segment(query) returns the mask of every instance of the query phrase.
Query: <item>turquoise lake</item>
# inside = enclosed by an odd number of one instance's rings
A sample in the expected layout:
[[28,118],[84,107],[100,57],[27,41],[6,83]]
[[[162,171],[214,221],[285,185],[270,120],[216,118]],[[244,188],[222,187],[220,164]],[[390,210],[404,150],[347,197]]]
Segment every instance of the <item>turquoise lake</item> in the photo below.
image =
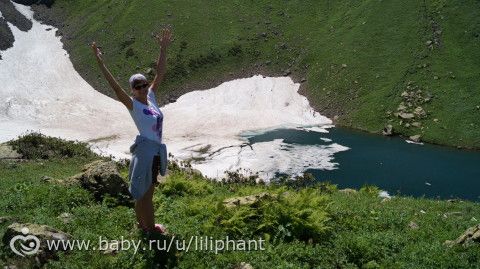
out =
[[[286,144],[317,145],[324,145],[335,143],[351,148],[346,151],[335,153],[333,162],[338,163],[336,170],[326,170],[306,169],[305,171],[313,174],[317,180],[326,181],[337,184],[339,188],[359,188],[365,185],[374,185],[386,191],[391,195],[399,195],[445,199],[456,198],[480,201],[480,152],[460,150],[453,148],[427,144],[422,145],[410,144],[398,137],[387,137],[339,128],[330,128],[328,133],[320,133],[316,132],[290,129],[278,129],[247,138],[252,143],[270,141],[277,139],[283,139]],[[328,138],[333,142],[326,142],[319,138]]]

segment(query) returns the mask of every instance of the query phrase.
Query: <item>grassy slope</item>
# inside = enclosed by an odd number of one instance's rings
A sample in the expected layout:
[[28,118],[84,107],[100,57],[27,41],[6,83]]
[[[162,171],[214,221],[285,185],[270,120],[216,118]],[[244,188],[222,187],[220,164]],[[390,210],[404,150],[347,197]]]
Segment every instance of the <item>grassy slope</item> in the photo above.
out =
[[[123,1],[77,1],[57,0],[52,12],[63,17],[66,46],[77,69],[97,89],[110,95],[111,91],[101,77],[87,44],[96,39],[104,48],[106,61],[124,86],[130,74],[137,71],[144,72],[156,59],[158,50],[150,35],[165,24],[173,24],[176,39],[170,51],[168,77],[163,87],[164,92],[172,92],[186,85],[209,86],[232,73],[241,76],[259,71],[272,74],[283,74],[288,68],[296,78],[306,78],[305,93],[316,108],[330,116],[339,115],[339,124],[378,133],[388,122],[404,135],[422,134],[424,140],[435,143],[478,148],[480,144],[480,100],[478,93],[480,62],[480,20],[476,12],[480,7],[479,1],[466,0],[449,3],[442,0],[410,1],[298,1],[171,1],[167,0]],[[433,101],[422,106],[428,113],[428,118],[420,120],[424,128],[399,126],[399,119],[385,114],[389,110],[394,112],[401,101],[401,95],[409,81],[414,81],[423,91],[433,94]],[[433,39],[437,34],[439,43],[430,50],[424,43]],[[135,56],[126,56],[129,49],[133,50]]]
[[[327,211],[329,220],[325,223],[329,228],[326,237],[313,239],[320,243],[314,245],[286,237],[287,231],[279,227],[270,232],[270,238],[265,251],[211,253],[196,251],[180,252],[177,265],[181,268],[228,268],[243,261],[248,262],[256,268],[309,268],[317,266],[321,268],[356,268],[369,263],[371,269],[380,266],[384,268],[474,268],[479,258],[478,247],[462,248],[450,248],[443,245],[444,240],[455,238],[475,223],[471,218],[480,218],[480,208],[477,203],[466,202],[454,203],[434,200],[400,197],[384,202],[379,198],[366,192],[350,195],[337,192],[334,187],[328,186],[321,191],[319,187],[311,188],[310,193],[322,198],[319,207],[310,209],[301,205],[290,207],[291,213],[306,210]],[[4,194],[0,202],[1,215],[14,216],[16,221],[50,225],[69,233],[76,239],[89,239],[96,243],[99,236],[120,240],[122,235],[128,239],[141,239],[135,227],[133,209],[125,207],[110,207],[105,203],[96,203],[90,194],[79,187],[66,187],[42,181],[41,176],[46,175],[59,179],[65,178],[79,172],[81,165],[90,162],[91,158],[73,158],[60,160],[30,161],[14,164],[4,161],[0,162],[0,186]],[[217,204],[226,198],[265,191],[280,193],[285,192],[285,187],[236,184],[222,185],[210,183],[196,176],[192,176],[179,171],[172,171],[166,182],[155,194],[156,219],[166,224],[171,232],[175,233],[177,238],[188,238],[192,235],[205,235],[220,239],[227,235],[238,238],[253,238],[266,235],[255,231],[258,226],[250,215],[245,222],[234,222],[228,225],[220,220],[229,219]],[[135,255],[131,251],[121,251],[115,256],[105,255],[98,251],[73,251],[67,255],[60,255],[59,261],[50,261],[49,268],[142,268],[151,266],[153,254],[145,250]],[[7,265],[13,263],[15,258],[4,246],[0,252],[0,260]],[[73,214],[72,223],[64,224],[58,217],[63,211]],[[416,222],[420,227],[416,230],[407,227],[410,221]],[[289,195],[308,196],[292,189],[288,189]],[[0,224],[0,235],[4,232],[10,221]],[[271,216],[282,213],[274,210]],[[281,223],[288,231],[288,223]],[[309,196],[307,203],[313,199]]]
[[[255,268],[359,268],[477,268],[480,257],[479,246],[449,248],[443,245],[444,240],[457,238],[467,228],[476,224],[480,218],[480,208],[477,203],[467,202],[450,203],[446,201],[404,197],[395,197],[387,201],[382,201],[374,187],[365,188],[356,194],[345,194],[337,191],[334,185],[320,184],[301,189],[274,184],[267,186],[242,183],[216,184],[209,182],[197,175],[187,174],[181,170],[172,168],[165,182],[156,191],[154,198],[156,220],[165,224],[176,237],[188,240],[190,236],[210,236],[215,239],[225,238],[248,239],[260,237],[267,239],[266,250],[245,252],[235,251],[218,253],[199,251],[179,252],[177,263],[178,268],[230,268],[241,262],[248,262]],[[0,236],[4,233],[8,225],[13,221],[46,224],[69,233],[76,239],[92,240],[92,246],[98,242],[98,238],[140,240],[141,236],[136,228],[133,209],[124,206],[112,207],[111,200],[95,202],[92,195],[79,186],[66,186],[44,181],[42,177],[47,175],[58,181],[78,173],[83,165],[95,159],[95,157],[76,157],[20,162],[0,161],[1,216],[11,216],[14,220],[0,222]],[[50,261],[47,268],[151,268],[157,257],[152,251],[141,251],[137,254],[131,249],[122,251],[115,255],[105,255],[98,251],[72,251],[68,254],[60,254],[58,261]],[[226,211],[221,204],[225,198],[248,195],[265,191],[282,195],[282,200],[265,201],[254,206],[245,206]],[[4,244],[0,249],[0,261],[5,265],[16,263],[20,268],[29,266],[27,260],[16,258]],[[57,217],[64,212],[72,214],[72,221],[67,224]],[[420,227],[414,230],[408,226],[412,220]],[[33,146],[23,146],[28,151],[35,152]],[[50,147],[48,142],[43,142],[43,148]],[[308,237],[317,244],[308,243]],[[126,175],[127,169],[123,168],[121,172]],[[76,147],[75,152],[85,152]]]

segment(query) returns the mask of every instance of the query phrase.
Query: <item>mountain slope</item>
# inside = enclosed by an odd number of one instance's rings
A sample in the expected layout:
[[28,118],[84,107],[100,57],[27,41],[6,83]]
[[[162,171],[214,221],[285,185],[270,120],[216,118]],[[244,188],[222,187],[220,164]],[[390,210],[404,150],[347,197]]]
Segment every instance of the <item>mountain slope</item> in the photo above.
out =
[[169,52],[167,79],[163,85],[163,101],[172,100],[186,91],[214,86],[223,80],[260,73],[267,75],[290,75],[303,82],[301,90],[317,110],[330,117],[338,116],[337,124],[379,133],[386,125],[391,124],[395,132],[408,136],[418,134],[427,142],[473,148],[480,148],[480,96],[478,92],[480,65],[480,19],[477,15],[480,8],[480,2],[471,0],[449,3],[440,0],[418,1],[275,1],[151,1],[77,1],[57,0],[51,9],[41,6],[36,7],[37,15],[46,23],[54,24],[59,27],[66,47],[76,68],[82,76],[98,90],[112,96],[112,93],[101,76],[88,45],[94,39],[102,46],[108,65],[126,88],[129,75],[135,72],[146,72],[154,63],[159,49],[151,35],[166,24],[173,25],[175,40]]

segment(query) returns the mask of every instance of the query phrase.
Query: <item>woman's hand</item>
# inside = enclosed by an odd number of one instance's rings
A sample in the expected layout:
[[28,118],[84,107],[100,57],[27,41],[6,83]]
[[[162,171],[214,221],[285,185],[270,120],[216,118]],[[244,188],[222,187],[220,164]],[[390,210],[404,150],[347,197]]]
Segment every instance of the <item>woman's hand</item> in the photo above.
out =
[[162,28],[161,35],[156,35],[156,39],[159,44],[162,48],[167,48],[170,44],[172,40],[172,35],[171,31],[169,27]]
[[99,63],[103,63],[102,53],[98,47],[97,46],[95,42],[92,42],[91,47],[92,48],[96,58]]

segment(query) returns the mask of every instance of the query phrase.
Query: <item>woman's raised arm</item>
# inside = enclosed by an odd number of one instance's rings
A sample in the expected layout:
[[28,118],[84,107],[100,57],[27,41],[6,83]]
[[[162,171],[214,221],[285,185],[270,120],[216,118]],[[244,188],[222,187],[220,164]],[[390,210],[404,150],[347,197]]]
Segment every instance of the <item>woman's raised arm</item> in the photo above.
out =
[[114,91],[116,95],[120,102],[121,102],[128,108],[126,109],[132,110],[133,108],[133,102],[132,100],[125,91],[118,83],[110,72],[105,65],[102,56],[101,57],[102,54],[99,48],[97,47],[95,42],[93,42],[91,46],[92,48],[100,68],[104,76]]
[[156,75],[152,83],[151,88],[156,94],[158,87],[158,86],[163,79],[166,71],[167,46],[168,47],[171,41],[171,30],[168,28],[163,28],[162,31],[161,36],[157,35],[156,38],[160,46],[160,53],[156,66]]

